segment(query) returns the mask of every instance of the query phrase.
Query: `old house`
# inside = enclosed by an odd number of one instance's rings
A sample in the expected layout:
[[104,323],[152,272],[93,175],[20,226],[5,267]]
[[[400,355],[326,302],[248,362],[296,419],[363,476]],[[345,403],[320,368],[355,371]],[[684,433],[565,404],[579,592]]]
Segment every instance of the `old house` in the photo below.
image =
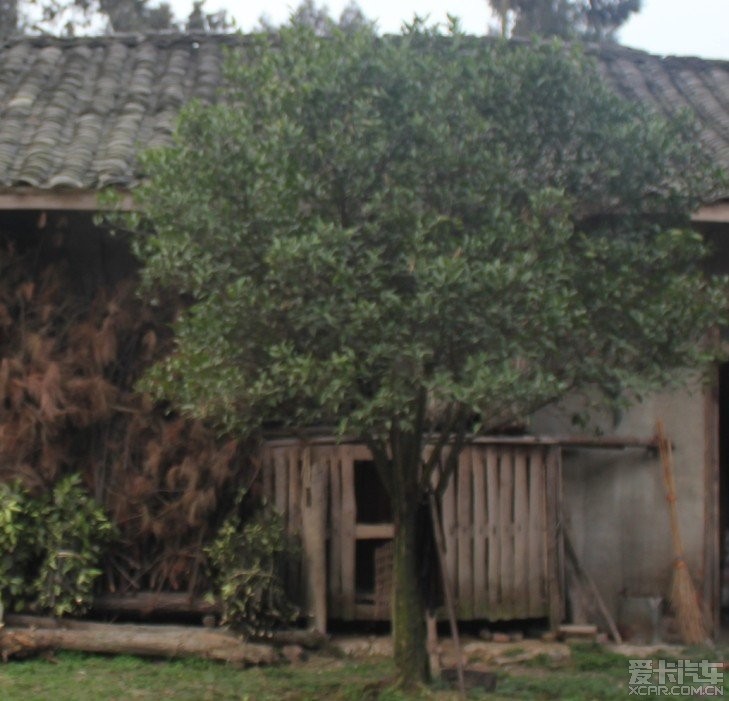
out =
[[[556,409],[533,417],[527,436],[479,438],[467,448],[443,502],[448,564],[462,619],[561,618],[566,603],[561,528],[567,524],[580,560],[597,581],[610,609],[617,614],[630,599],[665,596],[673,562],[663,488],[653,438],[656,419],[663,418],[675,447],[679,509],[689,565],[702,593],[708,617],[720,625],[721,579],[729,520],[729,366],[719,366],[710,378],[693,378],[686,389],[648,397],[624,415],[599,418],[602,438],[575,434],[567,411]],[[221,81],[224,50],[237,39],[222,36],[167,35],[71,39],[22,38],[0,47],[0,223],[19,241],[31,236],[42,242],[62,235],[63,243],[48,254],[62,256],[75,271],[75,283],[85,290],[120,279],[134,268],[126,243],[95,224],[93,215],[104,206],[99,193],[113,189],[125,207],[133,207],[130,193],[140,177],[136,157],[140,149],[170,141],[178,110],[192,98],[213,102]],[[323,436],[304,442],[285,439],[271,440],[264,451],[263,485],[294,531],[301,536],[308,558],[293,576],[307,589],[309,607],[322,626],[329,619],[387,618],[388,557],[392,526],[365,448],[355,443],[337,443]],[[702,140],[721,165],[729,167],[729,62],[657,57],[617,46],[593,52],[606,81],[627,98],[641,101],[666,114],[688,109],[696,116]],[[714,269],[729,269],[729,191],[695,213],[696,226],[715,244]]]

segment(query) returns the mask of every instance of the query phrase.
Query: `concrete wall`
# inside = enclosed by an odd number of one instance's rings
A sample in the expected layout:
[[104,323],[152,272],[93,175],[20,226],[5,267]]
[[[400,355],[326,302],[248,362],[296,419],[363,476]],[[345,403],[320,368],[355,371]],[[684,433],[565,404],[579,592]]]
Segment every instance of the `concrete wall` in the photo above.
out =
[[[582,563],[592,575],[614,615],[618,615],[622,596],[668,596],[674,558],[660,461],[656,452],[641,448],[621,450],[589,449],[565,449],[563,456],[564,498],[568,527]],[[697,380],[684,390],[653,395],[631,408],[616,422],[609,417],[600,417],[597,422],[604,434],[648,438],[654,434],[656,419],[662,418],[675,447],[674,456],[680,525],[690,570],[700,591],[703,575],[705,492],[705,405],[702,385]],[[576,433],[568,418],[569,412],[551,408],[534,417],[532,429],[535,434],[568,435]]]

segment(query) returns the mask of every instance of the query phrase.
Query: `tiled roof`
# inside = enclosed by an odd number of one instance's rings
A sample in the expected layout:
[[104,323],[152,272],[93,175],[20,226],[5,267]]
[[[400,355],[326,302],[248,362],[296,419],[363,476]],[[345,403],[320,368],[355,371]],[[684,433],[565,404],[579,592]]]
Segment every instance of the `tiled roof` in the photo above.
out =
[[[63,40],[45,37],[30,37],[10,41],[0,48],[0,189],[27,186],[41,189],[64,188],[91,190],[108,185],[131,186],[138,177],[134,160],[139,148],[169,142],[179,108],[192,97],[212,101],[221,82],[224,47],[240,40],[235,37],[208,35],[134,35]],[[625,97],[641,100],[668,114],[687,107],[695,113],[702,128],[703,139],[721,164],[729,169],[729,62],[676,57],[661,58],[626,48],[610,47],[592,50],[607,80]]]
[[646,103],[658,112],[669,116],[683,110],[691,111],[698,121],[702,140],[718,165],[729,172],[729,61],[709,60],[692,57],[660,57],[624,47],[605,47],[591,52],[597,58],[600,71],[610,84],[625,98]]
[[193,97],[212,101],[220,83],[224,44],[234,41],[233,37],[160,36],[125,36],[64,40],[42,37],[21,39],[10,42],[0,49],[0,186],[63,187],[90,189],[111,185],[129,186],[135,181],[135,157],[139,147],[160,145],[169,142],[180,107]]

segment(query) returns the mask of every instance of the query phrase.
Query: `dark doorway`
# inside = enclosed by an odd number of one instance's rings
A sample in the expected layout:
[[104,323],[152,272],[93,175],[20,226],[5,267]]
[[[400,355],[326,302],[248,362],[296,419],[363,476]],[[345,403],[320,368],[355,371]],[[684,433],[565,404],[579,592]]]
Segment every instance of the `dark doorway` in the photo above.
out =
[[388,523],[392,521],[390,500],[373,461],[354,461],[356,510],[358,523],[374,524],[379,523]]
[[385,619],[389,617],[389,607],[392,573],[392,514],[388,494],[372,461],[359,460],[354,462],[354,474],[356,506],[355,545],[355,578],[356,604],[370,608],[372,619]]

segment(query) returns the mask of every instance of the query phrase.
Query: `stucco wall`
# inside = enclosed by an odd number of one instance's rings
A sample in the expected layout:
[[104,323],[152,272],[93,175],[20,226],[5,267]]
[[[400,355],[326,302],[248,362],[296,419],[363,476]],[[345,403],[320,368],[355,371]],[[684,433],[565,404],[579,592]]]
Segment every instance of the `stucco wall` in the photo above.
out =
[[[656,452],[642,448],[621,450],[588,449],[564,449],[563,458],[564,500],[568,526],[578,554],[587,570],[591,573],[612,612],[617,616],[621,603],[621,596],[667,596],[673,565],[673,551],[660,461]],[[700,588],[703,575],[705,492],[705,425],[703,389],[700,382],[694,381],[688,389],[650,396],[626,412],[617,422],[604,416],[597,422],[605,434],[648,438],[654,434],[656,419],[662,418],[675,447],[674,456],[680,525],[690,570]],[[567,435],[576,433],[568,418],[569,412],[551,409],[534,418],[532,429],[536,434]]]

